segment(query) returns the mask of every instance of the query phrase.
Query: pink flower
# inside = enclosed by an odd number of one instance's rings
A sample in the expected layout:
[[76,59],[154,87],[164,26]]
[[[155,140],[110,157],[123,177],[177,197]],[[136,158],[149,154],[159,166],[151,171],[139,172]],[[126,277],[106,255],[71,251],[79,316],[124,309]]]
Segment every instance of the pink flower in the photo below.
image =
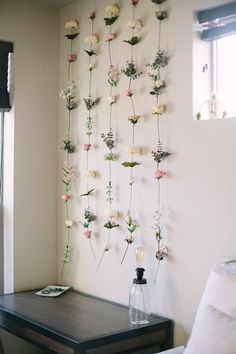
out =
[[115,39],[117,36],[115,33],[108,33],[106,36],[106,41],[109,42]]
[[75,54],[69,54],[68,57],[67,61],[68,59],[68,62],[75,62],[77,58]]
[[131,97],[133,96],[133,91],[130,89],[129,88],[126,92],[126,96]]
[[139,0],[131,0],[131,4],[134,6],[136,6],[139,2]]
[[71,198],[71,196],[67,194],[63,194],[61,197],[61,198],[64,202],[68,202]]
[[85,151],[89,151],[92,145],[90,144],[84,144],[84,149]]
[[88,19],[89,17],[92,21],[96,16],[96,15],[95,11],[90,12],[88,15]]
[[86,238],[90,238],[92,233],[90,230],[86,230],[84,233],[84,235]]
[[155,171],[155,178],[159,180],[159,179],[164,177],[165,175],[166,177],[166,172],[160,170],[156,170],[158,171]]

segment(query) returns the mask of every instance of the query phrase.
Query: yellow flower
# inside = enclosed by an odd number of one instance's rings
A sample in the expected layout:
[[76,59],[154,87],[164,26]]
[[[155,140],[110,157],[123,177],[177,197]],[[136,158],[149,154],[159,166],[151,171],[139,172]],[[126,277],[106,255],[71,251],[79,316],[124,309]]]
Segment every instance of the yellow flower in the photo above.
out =
[[128,118],[128,119],[132,124],[136,124],[141,117],[140,115],[130,115]]
[[120,11],[120,9],[118,5],[116,4],[109,4],[111,5],[107,5],[105,9],[105,11],[111,15],[111,17],[117,17],[119,15]]
[[158,115],[162,114],[166,112],[166,106],[167,105],[158,103],[152,106],[152,112],[154,115]]

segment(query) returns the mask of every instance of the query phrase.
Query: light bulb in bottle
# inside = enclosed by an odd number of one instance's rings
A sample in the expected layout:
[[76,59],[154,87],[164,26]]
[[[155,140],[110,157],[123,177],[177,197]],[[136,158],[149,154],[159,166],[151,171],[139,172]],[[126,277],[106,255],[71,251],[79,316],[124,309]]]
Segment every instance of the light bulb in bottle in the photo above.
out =
[[145,251],[144,247],[140,246],[142,247],[138,247],[135,251],[135,255],[137,267],[142,268],[143,268],[144,260],[146,251],[145,253]]

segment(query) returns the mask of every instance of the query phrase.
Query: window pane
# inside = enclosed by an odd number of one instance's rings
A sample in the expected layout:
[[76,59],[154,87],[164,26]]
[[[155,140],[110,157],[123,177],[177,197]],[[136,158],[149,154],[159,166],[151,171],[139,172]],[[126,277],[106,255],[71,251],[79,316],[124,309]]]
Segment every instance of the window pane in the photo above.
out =
[[227,117],[236,117],[235,87],[236,69],[236,50],[234,49],[236,44],[236,34],[231,36],[226,37],[217,40],[217,46],[218,68],[218,79],[217,77],[218,85],[218,90],[217,95],[220,101],[221,111],[225,111],[227,113]]

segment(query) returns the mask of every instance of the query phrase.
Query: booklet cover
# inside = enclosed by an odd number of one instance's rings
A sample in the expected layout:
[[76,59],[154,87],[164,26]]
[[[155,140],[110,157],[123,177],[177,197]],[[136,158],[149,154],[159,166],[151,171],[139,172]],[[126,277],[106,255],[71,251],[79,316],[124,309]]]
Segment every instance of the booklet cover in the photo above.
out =
[[60,295],[69,289],[71,287],[66,286],[50,285],[48,285],[48,286],[41,290],[37,292],[36,291],[36,295],[43,296],[52,297],[56,297]]

